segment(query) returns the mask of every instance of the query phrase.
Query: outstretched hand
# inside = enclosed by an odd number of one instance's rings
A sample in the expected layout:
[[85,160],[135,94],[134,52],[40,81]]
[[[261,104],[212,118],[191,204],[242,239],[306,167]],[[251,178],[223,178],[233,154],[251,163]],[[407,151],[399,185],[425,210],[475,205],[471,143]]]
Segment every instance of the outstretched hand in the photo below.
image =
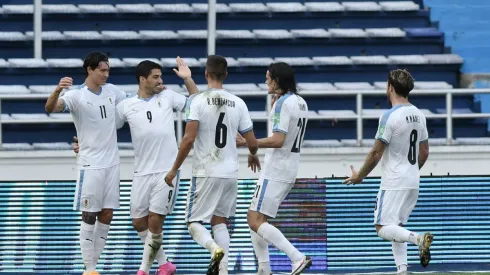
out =
[[351,177],[350,177],[343,181],[343,183],[348,185],[352,184],[356,184],[361,183],[363,179],[359,177],[359,175],[357,171],[355,170],[353,165],[350,166],[352,174]]
[[177,68],[176,70],[174,67],[173,71],[182,79],[190,78],[192,75],[191,71],[182,58],[178,57],[176,58]]

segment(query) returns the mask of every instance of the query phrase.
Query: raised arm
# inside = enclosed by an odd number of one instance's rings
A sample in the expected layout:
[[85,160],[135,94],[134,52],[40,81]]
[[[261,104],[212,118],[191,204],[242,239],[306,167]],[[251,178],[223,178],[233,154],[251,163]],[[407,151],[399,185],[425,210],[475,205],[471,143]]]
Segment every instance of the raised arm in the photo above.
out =
[[189,68],[185,63],[180,57],[177,57],[176,60],[178,69],[173,69],[173,70],[180,78],[184,80],[184,83],[189,93],[189,96],[195,94],[199,93],[197,86],[193,80],[191,71]]
[[57,112],[61,112],[65,110],[65,104],[64,100],[59,98],[60,94],[64,88],[65,90],[71,86],[72,86],[73,82],[72,78],[68,77],[63,77],[60,81],[58,85],[48,98],[46,103],[45,106],[45,111],[49,113]]

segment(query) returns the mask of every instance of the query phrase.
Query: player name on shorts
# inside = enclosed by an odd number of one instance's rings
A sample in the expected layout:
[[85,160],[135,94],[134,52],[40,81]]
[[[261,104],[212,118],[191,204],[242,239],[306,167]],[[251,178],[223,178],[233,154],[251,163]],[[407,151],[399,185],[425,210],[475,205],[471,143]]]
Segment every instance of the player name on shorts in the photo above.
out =
[[408,115],[410,116],[406,116],[406,122],[409,123],[420,123],[420,117],[417,115]]
[[225,98],[207,98],[207,101],[208,105],[215,105],[222,106],[224,105],[228,107],[232,107],[235,108],[235,101],[229,100]]

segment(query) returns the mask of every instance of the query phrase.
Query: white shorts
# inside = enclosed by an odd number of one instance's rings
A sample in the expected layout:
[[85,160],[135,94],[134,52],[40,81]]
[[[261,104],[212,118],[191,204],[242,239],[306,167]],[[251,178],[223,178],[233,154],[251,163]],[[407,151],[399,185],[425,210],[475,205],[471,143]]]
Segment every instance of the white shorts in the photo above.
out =
[[409,190],[381,190],[378,192],[374,214],[374,225],[398,225],[406,223],[417,202],[419,191],[418,189],[411,189]]
[[237,190],[237,178],[212,178],[192,177],[191,186],[188,192],[186,210],[186,222],[204,222],[209,223],[214,215],[215,216],[229,218],[234,215],[236,210]]
[[108,168],[96,169],[79,169],[74,200],[73,209],[85,212],[99,212],[103,209],[112,209],[119,208],[120,204],[120,167],[119,164]]
[[140,218],[148,216],[149,211],[165,216],[171,214],[175,205],[180,181],[179,174],[179,171],[173,181],[174,187],[171,187],[165,183],[165,177],[168,172],[163,172],[159,173],[156,173],[134,177],[132,182],[130,202],[130,214],[132,218]]
[[276,217],[279,207],[290,191],[293,187],[295,183],[282,182],[271,180],[265,179],[260,177],[257,183],[250,207],[249,209],[253,211],[259,212],[269,217],[274,218]]

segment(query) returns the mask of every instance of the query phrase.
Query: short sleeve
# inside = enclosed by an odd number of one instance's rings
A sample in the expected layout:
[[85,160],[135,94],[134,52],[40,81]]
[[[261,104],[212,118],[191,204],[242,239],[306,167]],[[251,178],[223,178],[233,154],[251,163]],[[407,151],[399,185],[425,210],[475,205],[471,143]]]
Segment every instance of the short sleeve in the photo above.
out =
[[116,128],[118,129],[122,128],[127,120],[125,113],[125,109],[124,104],[125,103],[121,102],[116,106]]
[[175,110],[180,111],[184,111],[186,107],[186,103],[188,99],[187,97],[172,90],[166,90],[165,93],[167,93],[167,94],[170,99],[172,103],[172,108]]
[[198,99],[196,98],[197,94],[195,94],[188,98],[186,106],[186,121],[199,121],[201,116],[201,105]]
[[247,107],[245,103],[239,105],[242,107],[240,109],[240,118],[239,127],[238,129],[239,133],[243,135],[244,134],[252,130],[253,128],[253,123],[250,117],[250,115]]
[[285,96],[277,101],[276,101],[274,109],[273,121],[273,125],[272,132],[280,132],[286,134],[288,133],[289,124],[291,119],[291,115],[288,107],[285,103]]
[[63,93],[63,95],[59,98],[63,100],[65,108],[64,111],[68,111],[72,112],[76,111],[77,108],[79,104],[80,94],[81,96],[81,91],[77,89],[72,89],[74,90],[69,90]]
[[426,119],[425,116],[422,116],[423,127],[421,132],[420,143],[422,143],[427,141],[429,137],[428,136],[428,132],[426,123]]
[[114,86],[115,88],[116,101],[116,105],[120,103],[123,100],[128,97],[126,93],[118,88],[116,87],[118,86]]
[[376,139],[378,139],[385,143],[385,144],[389,144],[392,136],[392,129],[391,122],[389,119],[391,112],[386,112],[380,117],[378,129],[376,135]]

